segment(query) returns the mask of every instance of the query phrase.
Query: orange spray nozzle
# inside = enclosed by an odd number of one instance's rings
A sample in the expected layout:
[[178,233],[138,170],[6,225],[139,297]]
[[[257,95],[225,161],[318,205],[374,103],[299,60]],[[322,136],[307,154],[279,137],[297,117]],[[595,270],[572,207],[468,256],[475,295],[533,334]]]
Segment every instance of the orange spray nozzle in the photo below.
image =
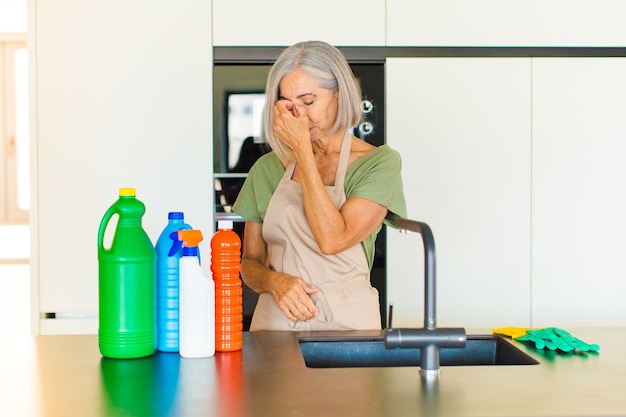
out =
[[200,230],[180,230],[176,233],[178,233],[178,240],[183,241],[183,246],[188,247],[197,247],[199,243],[204,239]]

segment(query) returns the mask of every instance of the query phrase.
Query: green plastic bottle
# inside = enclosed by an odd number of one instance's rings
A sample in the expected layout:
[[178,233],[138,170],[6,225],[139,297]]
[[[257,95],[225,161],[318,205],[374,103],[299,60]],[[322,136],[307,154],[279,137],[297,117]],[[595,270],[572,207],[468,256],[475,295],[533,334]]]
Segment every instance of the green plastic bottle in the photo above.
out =
[[[100,352],[106,358],[127,359],[145,357],[155,353],[156,342],[156,252],[150,239],[142,227],[142,217],[145,212],[145,205],[136,198],[135,188],[120,188],[119,198],[106,212],[100,224],[98,236],[99,286],[99,320],[98,341]],[[104,235],[110,220],[114,214],[118,214],[118,221],[110,248],[104,248]]]

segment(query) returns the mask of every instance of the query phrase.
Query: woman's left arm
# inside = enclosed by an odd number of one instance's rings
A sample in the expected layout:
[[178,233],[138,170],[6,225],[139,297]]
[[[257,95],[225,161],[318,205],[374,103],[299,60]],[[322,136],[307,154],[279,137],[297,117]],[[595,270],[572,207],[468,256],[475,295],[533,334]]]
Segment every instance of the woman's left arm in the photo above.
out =
[[373,201],[363,198],[351,198],[346,201],[339,210],[334,205],[325,192],[326,201],[304,191],[304,205],[306,215],[314,236],[323,254],[331,255],[343,251],[360,243],[380,226],[388,212],[387,208]]
[[332,255],[343,251],[360,243],[375,230],[383,221],[388,212],[386,207],[368,199],[354,197],[347,200],[340,209],[337,209],[328,194],[321,178],[312,151],[304,151],[295,149],[295,154],[300,174],[299,178],[303,194],[303,203],[306,216],[314,237],[323,254]]
[[390,211],[406,218],[406,208],[402,191],[400,155],[394,151],[384,150],[371,157],[351,174],[350,179],[346,184],[346,192],[347,200],[340,209],[336,208],[327,193],[314,166],[307,164],[308,172],[300,177],[303,193],[305,212],[315,238],[324,254],[335,254],[360,243],[378,229]]
[[329,255],[341,252],[360,243],[375,230],[382,222],[387,214],[387,207],[365,198],[356,197],[350,198],[338,210],[327,193],[318,171],[312,154],[303,156],[296,153],[296,157],[300,171],[300,179],[303,195],[303,202],[305,213],[315,239],[319,246],[322,253]]

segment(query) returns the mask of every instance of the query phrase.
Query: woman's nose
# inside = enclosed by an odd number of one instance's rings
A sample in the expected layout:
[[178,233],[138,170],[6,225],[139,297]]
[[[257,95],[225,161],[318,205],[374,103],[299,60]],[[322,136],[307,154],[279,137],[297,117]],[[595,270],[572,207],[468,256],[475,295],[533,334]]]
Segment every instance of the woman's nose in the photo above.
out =
[[295,104],[293,102],[289,100],[285,100],[285,108],[293,114],[295,108]]

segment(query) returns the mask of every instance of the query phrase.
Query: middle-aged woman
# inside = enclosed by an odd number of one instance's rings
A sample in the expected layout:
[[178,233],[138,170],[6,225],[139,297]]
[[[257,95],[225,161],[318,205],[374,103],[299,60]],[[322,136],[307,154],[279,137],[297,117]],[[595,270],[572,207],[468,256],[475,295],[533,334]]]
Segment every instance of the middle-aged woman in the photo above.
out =
[[284,50],[271,68],[266,85],[267,103],[264,114],[264,131],[272,151],[259,159],[251,169],[233,208],[235,212],[246,219],[242,263],[242,278],[249,287],[260,294],[249,330],[310,330],[381,329],[378,291],[370,284],[370,272],[373,261],[375,240],[383,222],[397,216],[406,217],[406,207],[402,188],[400,155],[386,145],[376,147],[352,135],[351,130],[361,121],[361,95],[350,67],[340,51],[325,42],[311,41],[296,44]]

